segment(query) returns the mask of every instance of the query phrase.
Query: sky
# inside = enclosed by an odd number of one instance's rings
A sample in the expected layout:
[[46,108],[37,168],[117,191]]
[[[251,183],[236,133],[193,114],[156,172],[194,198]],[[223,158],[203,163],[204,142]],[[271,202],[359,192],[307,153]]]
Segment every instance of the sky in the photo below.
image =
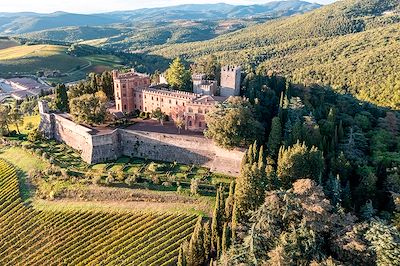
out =
[[[31,12],[48,13],[59,11],[88,14],[89,13],[108,12],[120,10],[131,10],[143,8],[169,6],[183,4],[217,3],[224,2],[231,4],[260,4],[272,1],[270,0],[198,0],[196,1],[190,0],[116,0],[0,0],[0,12],[23,12],[27,11]],[[316,2],[322,4],[326,4],[334,2],[336,0],[309,0],[309,2]]]

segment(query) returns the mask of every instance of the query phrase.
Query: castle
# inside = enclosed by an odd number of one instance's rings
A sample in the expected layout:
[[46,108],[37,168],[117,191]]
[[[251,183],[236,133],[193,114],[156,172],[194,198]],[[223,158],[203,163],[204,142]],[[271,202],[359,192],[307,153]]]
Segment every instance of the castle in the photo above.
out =
[[231,96],[239,96],[240,92],[241,72],[241,67],[236,67],[226,66],[221,69],[221,75],[220,86],[218,86],[216,80],[206,80],[205,74],[196,74],[192,76],[193,84],[193,93],[159,88],[159,86],[152,85],[148,75],[138,73],[133,70],[127,73],[121,73],[115,70],[113,71],[114,87],[114,92],[117,110],[124,113],[131,113],[137,110],[143,112],[151,112],[159,108],[173,120],[180,119],[184,121],[185,125],[185,129],[195,131],[202,131],[206,128],[205,115],[213,106],[220,102],[224,101]]
[[[213,171],[235,176],[239,174],[241,161],[243,156],[243,150],[238,149],[232,150],[226,150],[215,145],[212,140],[206,139],[201,134],[187,135],[154,132],[125,128],[108,129],[92,128],[75,123],[67,113],[50,113],[47,101],[39,101],[39,111],[41,119],[39,128],[45,137],[62,142],[79,151],[83,160],[90,164],[115,160],[122,156],[137,157],[155,160],[199,165],[209,168]],[[185,123],[185,129],[196,131],[202,131],[206,128],[205,115],[214,105],[225,100],[230,96],[240,95],[240,67],[224,67],[221,73],[221,86],[217,86],[217,81],[205,80],[205,75],[196,75],[193,79],[194,93],[163,89],[150,84],[150,76],[133,71],[126,73],[113,72],[116,107],[118,111],[129,113],[137,110],[145,112],[151,112],[159,108],[173,119],[182,119]]]
[[41,119],[39,127],[45,138],[50,139],[54,139],[67,145],[79,151],[83,160],[90,164],[112,161],[117,159],[122,156],[137,157],[160,161],[176,162],[191,165],[198,165],[206,167],[213,171],[230,175],[235,176],[239,175],[241,162],[244,152],[241,150],[226,150],[215,145],[212,140],[207,139],[200,135],[191,135],[171,134],[119,128],[102,130],[97,128],[91,128],[73,122],[68,113],[54,113],[50,112],[46,101],[39,101],[39,111]]

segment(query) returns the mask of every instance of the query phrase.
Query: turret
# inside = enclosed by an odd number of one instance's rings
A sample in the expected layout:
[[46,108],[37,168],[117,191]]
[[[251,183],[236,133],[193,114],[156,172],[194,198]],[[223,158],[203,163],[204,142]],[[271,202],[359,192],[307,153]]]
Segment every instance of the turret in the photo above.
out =
[[226,66],[221,69],[221,83],[220,81],[221,88],[220,95],[225,97],[234,96],[239,96],[240,94],[241,78],[241,67],[239,66]]

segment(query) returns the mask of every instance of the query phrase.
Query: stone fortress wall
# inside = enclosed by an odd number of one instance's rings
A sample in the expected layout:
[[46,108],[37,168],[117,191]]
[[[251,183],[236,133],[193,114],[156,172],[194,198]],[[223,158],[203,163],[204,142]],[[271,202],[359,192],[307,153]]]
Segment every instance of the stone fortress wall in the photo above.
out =
[[62,142],[75,149],[81,152],[82,159],[89,164],[110,161],[122,156],[136,157],[154,160],[175,162],[192,165],[193,164],[203,166],[211,169],[211,171],[235,176],[239,174],[241,161],[243,156],[243,151],[237,150],[226,150],[218,147],[210,140],[197,136],[179,135],[133,130],[118,129],[102,132],[98,132],[89,128],[79,125],[70,120],[65,114],[57,114],[49,112],[46,102],[42,101],[38,103],[41,118],[40,129],[47,138]]

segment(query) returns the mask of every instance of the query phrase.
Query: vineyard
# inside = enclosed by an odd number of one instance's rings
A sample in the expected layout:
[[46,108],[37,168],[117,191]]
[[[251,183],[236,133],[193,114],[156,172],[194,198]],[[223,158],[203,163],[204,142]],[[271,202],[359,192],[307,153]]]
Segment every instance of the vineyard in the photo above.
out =
[[0,265],[171,265],[175,264],[180,244],[191,235],[197,219],[197,215],[175,214],[137,213],[113,213],[89,211],[37,211],[21,200],[18,177],[16,171],[13,167],[0,159]]

